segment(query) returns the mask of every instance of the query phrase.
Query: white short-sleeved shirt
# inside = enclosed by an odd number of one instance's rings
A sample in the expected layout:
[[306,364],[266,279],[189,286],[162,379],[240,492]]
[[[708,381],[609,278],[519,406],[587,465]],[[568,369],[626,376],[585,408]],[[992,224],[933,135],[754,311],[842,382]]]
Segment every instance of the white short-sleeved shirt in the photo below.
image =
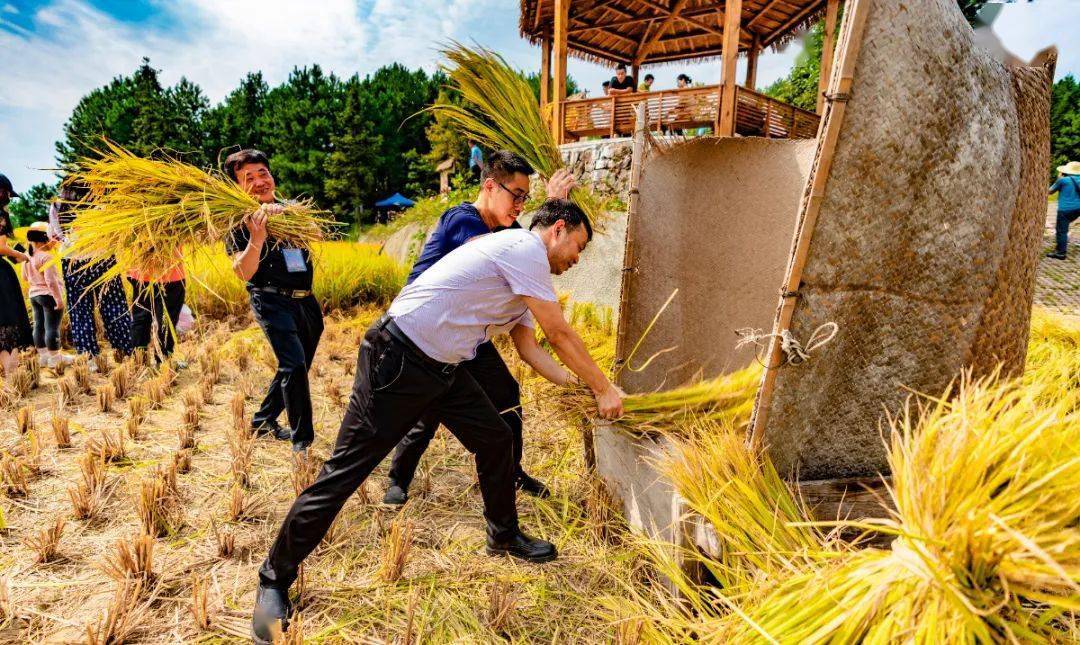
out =
[[426,354],[437,361],[456,364],[474,357],[478,346],[500,333],[508,332],[518,324],[536,327],[521,295],[547,301],[556,301],[545,244],[534,232],[522,229],[509,229],[476,238],[449,253],[425,271],[396,297],[388,311],[400,329]]

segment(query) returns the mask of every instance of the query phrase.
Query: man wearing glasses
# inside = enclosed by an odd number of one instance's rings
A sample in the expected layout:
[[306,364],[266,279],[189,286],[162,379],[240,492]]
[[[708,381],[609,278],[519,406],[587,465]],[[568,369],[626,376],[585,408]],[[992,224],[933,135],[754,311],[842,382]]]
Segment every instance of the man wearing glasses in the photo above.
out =
[[[522,211],[530,190],[530,176],[534,171],[520,155],[504,150],[491,155],[482,170],[480,192],[474,203],[464,202],[445,211],[414,265],[407,280],[408,285],[444,256],[474,238],[492,232],[509,228],[521,228],[516,219]],[[513,466],[515,486],[522,491],[535,496],[545,497],[550,493],[543,483],[528,475],[521,467],[523,422],[520,407],[520,393],[519,386],[491,341],[487,341],[478,347],[474,358],[461,364],[479,384],[513,433]],[[408,489],[420,460],[440,423],[438,415],[426,415],[399,443],[392,458],[384,504],[402,506],[408,499]],[[566,199],[575,182],[571,174],[565,168],[555,173],[547,184],[547,199]]]

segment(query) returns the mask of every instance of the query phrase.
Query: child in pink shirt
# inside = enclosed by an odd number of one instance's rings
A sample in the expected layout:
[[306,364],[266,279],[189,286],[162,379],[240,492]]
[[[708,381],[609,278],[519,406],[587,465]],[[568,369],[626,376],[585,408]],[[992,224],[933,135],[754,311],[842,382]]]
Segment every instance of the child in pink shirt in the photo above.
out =
[[49,239],[45,221],[32,224],[27,233],[27,239],[31,246],[30,260],[24,263],[22,269],[23,276],[29,287],[29,295],[33,311],[33,339],[39,355],[39,365],[50,366],[66,358],[60,353],[59,336],[60,323],[64,304],[60,277],[55,265],[54,257],[51,252],[56,242]]

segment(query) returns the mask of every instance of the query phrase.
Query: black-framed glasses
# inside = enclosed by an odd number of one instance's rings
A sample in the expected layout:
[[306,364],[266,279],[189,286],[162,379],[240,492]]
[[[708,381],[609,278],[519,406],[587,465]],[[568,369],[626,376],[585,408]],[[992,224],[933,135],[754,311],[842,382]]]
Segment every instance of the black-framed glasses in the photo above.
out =
[[500,182],[496,181],[495,183],[501,187],[501,188],[513,196],[513,204],[518,205],[524,204],[529,194],[520,194],[508,188]]

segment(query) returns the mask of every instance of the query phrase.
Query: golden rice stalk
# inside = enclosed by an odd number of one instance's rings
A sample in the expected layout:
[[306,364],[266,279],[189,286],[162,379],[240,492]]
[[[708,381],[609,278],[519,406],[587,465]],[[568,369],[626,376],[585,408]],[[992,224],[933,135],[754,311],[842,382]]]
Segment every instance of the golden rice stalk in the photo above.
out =
[[203,378],[213,384],[220,382],[221,372],[221,357],[219,353],[211,351],[200,355],[199,361],[200,369]]
[[19,397],[12,386],[4,380],[0,378],[0,410],[6,410],[12,407],[17,401]]
[[35,389],[40,386],[41,367],[37,359],[36,352],[31,352],[24,354],[23,364],[30,377],[30,385],[31,389]]
[[99,455],[105,462],[116,462],[121,461],[127,458],[126,448],[123,431],[114,431],[103,429],[96,436],[91,438],[87,444],[87,451]]
[[227,511],[227,519],[234,522],[247,518],[248,509],[245,502],[245,496],[244,489],[239,483],[234,482],[230,490],[229,501]]
[[139,441],[142,437],[140,423],[138,418],[132,417],[125,418],[124,427],[124,433],[133,441]]
[[[521,73],[511,68],[502,56],[493,51],[480,47],[473,49],[455,43],[441,52],[447,61],[442,67],[464,100],[461,104],[441,103],[432,105],[429,110],[439,113],[469,137],[479,140],[492,149],[506,149],[521,155],[542,177],[549,178],[564,165],[561,154],[529,85]],[[582,187],[573,189],[570,198],[579,205],[598,229],[602,229],[606,216],[603,206],[594,193]]]
[[24,435],[28,434],[34,429],[33,408],[32,406],[23,406],[18,409],[16,413],[16,427],[19,434]]
[[247,353],[241,352],[236,355],[234,361],[237,368],[239,372],[243,373],[247,370],[250,365],[250,357]]
[[488,597],[487,626],[494,632],[498,634],[505,632],[513,615],[518,599],[509,581],[500,579],[490,585]]
[[79,392],[88,395],[92,393],[92,387],[89,366],[84,357],[82,360],[74,363],[72,372]]
[[67,404],[76,398],[81,389],[78,384],[77,378],[74,373],[65,376],[57,381],[58,392],[57,405],[59,409],[66,409]]
[[179,474],[185,474],[190,472],[191,467],[192,451],[189,449],[183,449],[174,453],[172,462],[174,471]]
[[145,417],[146,408],[148,402],[146,398],[139,396],[130,398],[129,403],[129,411],[128,415],[130,419],[134,419],[138,423],[142,423]]
[[93,362],[96,368],[97,373],[103,375],[109,373],[109,357],[103,352],[93,356]]
[[288,621],[288,629],[283,633],[281,630],[280,620],[271,626],[272,641],[273,645],[304,645],[305,641],[304,636],[303,613],[296,612]]
[[177,446],[178,450],[194,449],[195,445],[195,430],[189,423],[185,422],[177,427],[177,434],[178,442]]
[[26,497],[29,491],[29,479],[31,470],[28,465],[23,459],[4,453],[0,460],[0,475],[6,496],[11,498]]
[[389,583],[397,582],[402,576],[412,544],[412,540],[414,528],[412,521],[399,517],[392,522],[383,544],[381,564],[378,574],[380,579]]
[[104,503],[106,464],[101,455],[90,452],[85,452],[80,456],[79,461],[81,480],[74,486],[69,486],[68,493],[72,506],[74,518],[81,520],[91,519],[97,515]]
[[52,526],[24,539],[24,544],[35,553],[35,562],[39,564],[50,562],[57,558],[59,543],[65,524],[65,520],[61,518],[56,520]]
[[115,387],[110,383],[101,385],[97,389],[97,399],[98,409],[103,413],[108,413],[112,411],[115,405],[117,395]]
[[144,532],[154,537],[162,537],[172,532],[177,526],[180,520],[174,488],[162,473],[158,472],[143,479],[140,484],[136,501],[137,513],[143,528]]
[[326,395],[334,406],[342,406],[344,403],[344,393],[340,384],[332,380],[330,380],[326,385]]
[[209,594],[209,586],[205,578],[194,573],[191,576],[192,599],[190,610],[196,626],[200,631],[209,631],[211,628],[211,618]]
[[201,419],[198,404],[194,407],[185,407],[182,420],[184,425],[190,428],[193,435],[200,427],[200,423]]
[[16,396],[21,399],[26,397],[33,387],[33,378],[30,372],[25,367],[21,367],[14,370],[12,374],[8,379],[8,384]]
[[153,564],[154,539],[150,536],[145,534],[140,534],[127,539],[121,539],[116,542],[113,553],[105,555],[105,561],[101,568],[109,577],[119,583],[129,579],[141,579],[148,582],[154,579]]
[[[164,155],[156,159],[141,158],[106,140],[102,149],[78,161],[77,169],[69,174],[67,181],[80,182],[89,187],[89,195],[83,202],[73,205],[81,211],[72,226],[73,245],[66,251],[74,256],[103,259],[115,256],[117,263],[101,276],[103,281],[122,275],[130,269],[138,268],[152,276],[162,276],[172,269],[184,250],[219,245],[226,235],[241,224],[245,217],[259,209],[259,202],[234,183],[218,173],[210,173]],[[324,231],[333,223],[310,201],[286,202],[284,212],[268,221],[269,235],[304,247],[324,237]]]
[[245,416],[245,395],[241,392],[235,392],[230,401],[230,409],[233,426],[234,431],[238,432],[245,429],[251,431]]
[[209,405],[213,403],[213,393],[215,381],[211,380],[208,378],[204,378],[200,383],[200,388],[199,390],[201,402],[203,406]]
[[69,418],[60,414],[55,409],[51,421],[51,426],[54,439],[58,448],[62,449],[71,447],[71,439]]
[[27,433],[23,436],[25,448],[24,454],[26,462],[32,474],[39,474],[41,471],[41,458],[43,447],[43,443],[36,429],[31,425]]
[[120,364],[110,373],[109,382],[114,390],[115,397],[121,399],[126,399],[131,390],[132,386],[132,370],[130,362],[125,362]]
[[69,363],[65,360],[58,360],[53,363],[50,368],[57,377],[63,376],[66,372]]
[[212,521],[212,527],[214,534],[218,557],[222,559],[227,559],[233,556],[236,552],[235,541],[235,534],[232,529],[226,528],[222,529],[218,527],[216,523]]
[[235,430],[227,434],[228,445],[231,457],[230,468],[234,481],[238,484],[245,487],[250,486],[250,477],[249,473],[254,451],[256,436],[246,427],[239,430]]
[[0,580],[0,622],[4,622],[16,618],[17,614],[16,607],[13,601],[11,591],[10,577],[5,575]]
[[147,367],[149,364],[149,355],[145,348],[140,347],[134,350],[130,357],[131,362],[136,368]]
[[290,453],[292,462],[291,479],[296,497],[302,492],[314,482],[320,469],[320,465],[316,460],[298,453]]
[[181,399],[185,407],[197,409],[201,406],[201,395],[197,388],[193,387],[186,388],[181,397]]
[[159,378],[155,378],[146,382],[145,387],[144,394],[150,409],[157,409],[162,406],[167,396],[168,384]]
[[86,645],[110,645],[129,642],[140,629],[149,616],[151,606],[155,600],[156,592],[151,592],[146,598],[146,581],[136,578],[117,583],[113,596],[103,615],[96,621],[86,625]]

